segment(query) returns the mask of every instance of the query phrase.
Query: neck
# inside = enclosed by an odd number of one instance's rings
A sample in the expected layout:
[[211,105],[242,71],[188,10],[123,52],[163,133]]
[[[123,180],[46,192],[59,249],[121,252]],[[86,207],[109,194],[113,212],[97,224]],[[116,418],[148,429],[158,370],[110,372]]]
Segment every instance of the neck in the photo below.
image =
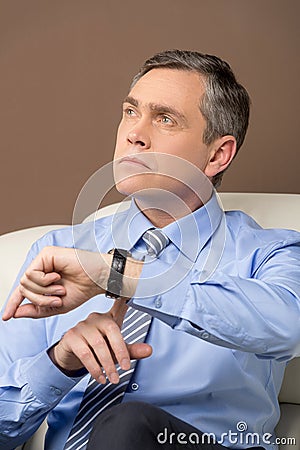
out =
[[210,195],[200,200],[197,196],[184,202],[178,198],[170,197],[166,200],[163,196],[142,198],[135,198],[135,201],[138,207],[153,225],[158,228],[162,228],[184,217],[203,206],[209,199],[211,195],[211,192]]
[[141,207],[137,202],[137,206],[141,209],[143,213],[152,224],[157,228],[162,228],[175,221],[179,219],[180,217],[175,218],[167,213],[161,210],[152,208],[147,208]]

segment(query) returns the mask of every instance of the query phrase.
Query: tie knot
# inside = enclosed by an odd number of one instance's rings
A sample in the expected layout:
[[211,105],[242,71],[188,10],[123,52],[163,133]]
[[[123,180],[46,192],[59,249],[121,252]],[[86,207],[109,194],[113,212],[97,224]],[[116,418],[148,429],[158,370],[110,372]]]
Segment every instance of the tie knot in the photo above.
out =
[[149,229],[143,234],[142,238],[146,245],[148,254],[152,256],[156,256],[157,257],[170,242],[169,239],[161,230],[157,229]]

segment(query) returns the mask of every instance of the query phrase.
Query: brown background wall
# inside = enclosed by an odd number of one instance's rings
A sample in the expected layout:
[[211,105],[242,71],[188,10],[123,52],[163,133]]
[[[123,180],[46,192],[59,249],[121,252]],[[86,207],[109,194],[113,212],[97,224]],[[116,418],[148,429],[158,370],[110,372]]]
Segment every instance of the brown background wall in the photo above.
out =
[[[229,61],[241,82],[247,87],[253,102],[251,123],[246,142],[233,166],[224,178],[221,191],[299,192],[299,151],[298,147],[299,87],[299,0],[125,0],[0,0],[0,122],[1,134],[0,194],[1,210],[0,233],[34,225],[52,223],[70,223],[75,202],[80,189],[97,168],[110,161],[113,153],[115,132],[120,116],[120,103],[127,92],[129,81],[145,58],[158,51],[169,48],[186,48],[216,54]],[[106,202],[119,198],[113,192]]]

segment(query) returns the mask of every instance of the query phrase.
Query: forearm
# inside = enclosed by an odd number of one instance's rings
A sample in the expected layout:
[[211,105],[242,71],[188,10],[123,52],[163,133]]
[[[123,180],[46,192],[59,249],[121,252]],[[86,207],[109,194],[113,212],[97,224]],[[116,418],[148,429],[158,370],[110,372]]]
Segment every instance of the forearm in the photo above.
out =
[[45,351],[36,356],[24,358],[12,363],[7,371],[0,376],[0,408],[1,412],[0,417],[0,449],[4,449],[13,448],[25,441],[32,435],[42,422],[46,416],[76,384],[77,380],[67,377],[58,370],[53,364]]
[[289,359],[299,353],[300,347],[300,334],[299,325],[300,303],[299,297],[295,296],[293,292],[281,287],[258,280],[227,276],[223,274],[218,281],[212,280],[202,285],[194,284],[189,288],[184,306],[181,313],[181,317],[175,325],[175,329],[188,332],[215,344],[257,354],[262,357],[281,359]]
[[[258,354],[264,357],[287,359],[299,352],[300,333],[298,321],[300,310],[299,287],[296,276],[294,284],[290,282],[286,286],[252,278],[250,279],[227,275],[219,272],[207,281],[200,284],[198,271],[192,271],[173,287],[165,286],[166,292],[162,295],[150,295],[150,286],[148,296],[143,296],[143,278],[147,278],[147,268],[142,274],[141,280],[134,297],[129,303],[134,307],[145,309],[152,315],[165,322],[174,329],[186,332],[215,344]],[[164,290],[164,277],[156,277],[156,288],[157,292]],[[161,272],[166,267],[163,263],[158,262],[161,266]]]

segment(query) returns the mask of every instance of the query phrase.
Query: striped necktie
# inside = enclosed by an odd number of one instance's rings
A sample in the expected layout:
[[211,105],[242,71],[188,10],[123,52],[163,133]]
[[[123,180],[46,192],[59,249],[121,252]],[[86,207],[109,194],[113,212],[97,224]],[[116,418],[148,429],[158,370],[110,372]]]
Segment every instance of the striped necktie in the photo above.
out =
[[160,230],[156,228],[157,229],[150,229],[145,232],[142,237],[142,238],[146,245],[148,254],[154,257],[158,257],[159,255],[162,251],[169,243],[169,238]]
[[[117,369],[121,381],[117,384],[108,383],[104,385],[100,384],[91,377],[87,387],[70,433],[65,445],[64,450],[73,450],[86,449],[90,433],[92,429],[94,421],[99,414],[108,408],[113,406],[121,402],[136,365],[136,360],[132,360],[130,370],[123,371],[118,364]],[[143,342],[147,334],[149,326],[151,322],[151,317],[147,314],[129,307],[125,316],[122,328],[122,334],[127,343]]]
[[[108,383],[104,385],[100,384],[91,377],[85,392],[73,425],[63,450],[84,450],[86,449],[95,419],[106,409],[120,403],[125,393],[136,366],[136,360],[132,360],[130,370],[123,371],[118,364],[117,369],[121,381],[117,384]],[[144,342],[148,332],[151,321],[151,316],[146,313],[129,307],[126,313],[121,330],[124,340],[128,343]],[[146,245],[148,253],[152,256],[158,256],[161,252],[169,243],[169,239],[158,229],[147,230],[142,237]]]

